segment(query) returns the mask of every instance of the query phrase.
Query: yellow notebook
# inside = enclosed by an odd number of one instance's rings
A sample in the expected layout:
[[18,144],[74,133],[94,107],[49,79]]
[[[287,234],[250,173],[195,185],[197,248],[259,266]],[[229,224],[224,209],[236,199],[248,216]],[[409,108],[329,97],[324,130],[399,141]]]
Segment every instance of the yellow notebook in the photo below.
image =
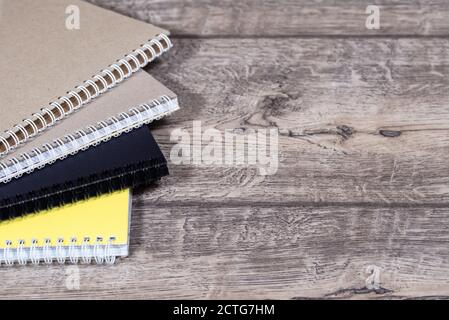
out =
[[131,205],[130,190],[124,190],[45,211],[6,221],[0,222],[0,262],[5,265],[33,263],[37,264],[42,261],[49,264],[55,261],[62,263],[69,262],[76,263],[80,262],[89,263],[95,261],[100,264],[105,263],[113,263],[115,258],[128,255],[129,232]]

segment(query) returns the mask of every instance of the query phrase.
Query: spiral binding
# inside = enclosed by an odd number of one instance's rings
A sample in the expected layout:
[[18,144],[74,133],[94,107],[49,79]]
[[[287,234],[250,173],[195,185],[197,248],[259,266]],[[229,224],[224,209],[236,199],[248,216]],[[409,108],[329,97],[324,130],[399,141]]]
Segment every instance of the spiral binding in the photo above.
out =
[[[24,119],[21,124],[15,125],[12,130],[7,130],[0,137],[0,143],[4,151],[0,152],[0,157],[10,152],[29,139],[50,127],[76,110],[82,107],[100,95],[123,81],[171,48],[173,45],[169,38],[164,34],[160,34],[155,38],[144,44],[123,58],[118,60],[102,71],[74,89],[67,92],[67,96],[62,96],[56,101],[50,103],[48,107],[42,108],[39,113],[33,114],[31,119]],[[63,104],[69,109],[64,109]],[[26,128],[32,131],[31,134]],[[23,140],[19,135],[23,135]]]
[[131,109],[118,115],[74,133],[44,145],[40,148],[35,148],[29,153],[12,158],[6,162],[0,162],[0,182],[7,183],[13,179],[42,168],[46,165],[65,158],[69,155],[73,155],[92,146],[95,146],[112,138],[120,136],[122,133],[129,132],[133,129],[160,119],[165,116],[179,109],[177,100],[164,95],[150,102]]
[[81,245],[77,245],[77,237],[71,237],[66,246],[64,238],[59,238],[54,242],[50,239],[43,239],[41,246],[39,241],[35,239],[32,240],[30,246],[26,246],[25,240],[19,240],[17,244],[17,248],[12,248],[13,242],[8,240],[4,249],[0,250],[0,265],[12,266],[13,264],[24,265],[30,263],[34,265],[38,265],[42,263],[49,265],[54,263],[63,264],[69,263],[74,264],[82,263],[83,264],[90,264],[94,262],[99,265],[105,264],[110,266],[116,262],[117,257],[126,256],[127,250],[124,245],[120,246],[114,244],[117,239],[113,236],[106,238],[99,236],[93,241],[88,237],[83,237]]

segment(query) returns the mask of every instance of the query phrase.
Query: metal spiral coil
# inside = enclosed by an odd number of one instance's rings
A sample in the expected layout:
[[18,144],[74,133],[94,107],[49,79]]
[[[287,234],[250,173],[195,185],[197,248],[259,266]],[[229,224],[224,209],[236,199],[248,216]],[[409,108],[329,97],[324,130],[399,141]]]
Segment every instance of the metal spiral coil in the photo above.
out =
[[29,263],[33,265],[38,265],[42,263],[49,265],[54,263],[63,264],[69,263],[74,264],[82,263],[85,264],[91,264],[93,260],[98,265],[106,264],[111,265],[115,263],[117,257],[112,248],[113,248],[117,237],[113,236],[106,238],[99,236],[93,241],[88,237],[83,237],[81,245],[77,245],[77,237],[72,237],[67,242],[62,237],[54,240],[46,238],[41,240],[33,239],[29,245],[23,240],[17,241],[17,246],[13,247],[13,242],[9,240],[6,241],[5,248],[0,251],[3,251],[0,257],[0,265],[11,266],[16,264],[21,265],[25,265]]

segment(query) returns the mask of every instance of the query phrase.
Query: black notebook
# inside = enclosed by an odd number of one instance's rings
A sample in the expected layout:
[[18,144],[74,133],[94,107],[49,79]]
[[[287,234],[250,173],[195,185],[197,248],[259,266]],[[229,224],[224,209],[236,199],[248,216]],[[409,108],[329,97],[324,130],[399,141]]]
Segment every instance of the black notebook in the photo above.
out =
[[168,174],[167,162],[152,135],[147,125],[94,147],[36,171],[32,174],[21,177],[6,184],[0,185],[0,220],[12,218],[28,213],[32,213],[85,199],[90,197],[112,192],[119,190],[147,185]]

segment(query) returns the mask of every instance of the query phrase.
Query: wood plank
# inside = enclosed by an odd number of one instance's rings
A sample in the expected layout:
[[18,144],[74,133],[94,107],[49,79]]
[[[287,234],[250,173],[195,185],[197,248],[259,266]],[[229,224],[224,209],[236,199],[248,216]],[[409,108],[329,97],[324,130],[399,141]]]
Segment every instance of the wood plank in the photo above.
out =
[[160,202],[182,201],[241,202],[267,201],[281,203],[286,201],[311,203],[326,202],[367,203],[392,206],[396,203],[413,205],[447,203],[449,199],[449,171],[445,160],[448,148],[449,90],[449,55],[449,44],[448,40],[384,39],[367,40],[355,39],[247,39],[243,40],[211,39],[191,41],[177,40],[174,50],[148,71],[179,95],[182,110],[155,128],[154,132],[167,157],[176,142],[170,140],[170,133],[176,128],[185,128],[191,131],[193,120],[201,120],[204,128],[230,129],[238,133],[260,128],[277,128],[279,132],[279,171],[273,176],[262,177],[252,168],[237,168],[213,165],[171,165],[172,176],[163,181],[163,186],[145,194],[148,199]]
[[[157,298],[161,299],[192,298],[221,298],[288,299],[308,297],[381,299],[434,296],[446,296],[449,289],[448,217],[446,209],[423,208],[379,209],[360,206],[348,208],[344,206],[316,207],[256,207],[250,206],[228,207],[224,204],[214,207],[205,207],[201,205],[185,206],[174,203],[170,206],[162,206],[137,199],[133,215],[132,232],[132,256],[111,267],[79,266],[80,290],[69,291],[66,287],[68,267],[52,266],[0,268],[1,279],[0,298],[18,297],[23,298],[51,297],[60,298]],[[365,269],[370,266],[380,267],[380,287],[376,290],[367,290],[365,282],[369,275]]]
[[[164,1],[156,0],[87,0],[93,3],[138,19],[164,27],[172,31],[175,36],[230,37],[325,36],[447,36],[449,28],[449,4],[443,1],[435,0],[422,0],[418,1],[398,0],[394,1],[382,0],[375,1],[367,0],[305,0],[301,1],[293,0],[248,0],[240,1],[224,0],[220,1],[208,0],[168,0]],[[365,12],[367,6],[377,4],[380,9],[380,30],[369,30],[364,26],[368,16]]]

